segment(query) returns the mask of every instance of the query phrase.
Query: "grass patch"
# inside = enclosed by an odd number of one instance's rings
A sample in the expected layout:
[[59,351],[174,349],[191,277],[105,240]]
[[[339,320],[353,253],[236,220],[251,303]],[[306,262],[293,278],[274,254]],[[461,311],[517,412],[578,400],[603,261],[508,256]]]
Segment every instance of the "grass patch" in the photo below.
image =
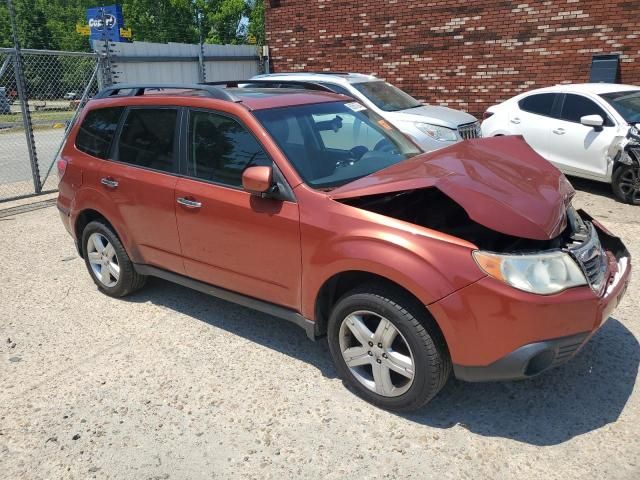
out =
[[[31,119],[33,123],[47,122],[54,123],[58,122],[61,123],[71,119],[73,115],[73,111],[66,110],[68,111],[31,111]],[[0,115],[0,123],[13,123],[22,125],[22,113],[14,113],[12,114],[4,114]]]

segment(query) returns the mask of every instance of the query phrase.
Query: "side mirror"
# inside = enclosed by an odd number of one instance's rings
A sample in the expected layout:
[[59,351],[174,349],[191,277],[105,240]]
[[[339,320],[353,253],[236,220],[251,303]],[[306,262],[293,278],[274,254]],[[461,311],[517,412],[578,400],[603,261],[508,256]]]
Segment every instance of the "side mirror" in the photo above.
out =
[[599,115],[595,114],[594,115],[590,115],[582,116],[580,120],[580,122],[582,125],[594,127],[602,127],[604,123],[604,122],[603,118]]
[[244,170],[242,177],[242,184],[244,189],[252,194],[258,195],[263,197],[270,193],[274,193],[274,187],[272,167],[268,166],[251,166]]

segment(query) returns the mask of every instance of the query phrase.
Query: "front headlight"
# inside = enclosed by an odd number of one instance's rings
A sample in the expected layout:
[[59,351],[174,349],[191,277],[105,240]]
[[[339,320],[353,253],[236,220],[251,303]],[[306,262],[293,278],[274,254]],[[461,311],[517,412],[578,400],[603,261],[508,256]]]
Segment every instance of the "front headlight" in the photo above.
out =
[[550,294],[557,293],[571,287],[586,285],[587,281],[581,269],[569,254],[559,251],[536,254],[510,255],[504,255],[480,251],[474,251],[473,256],[479,267],[490,276],[504,282],[513,287],[528,292],[539,294]]
[[430,124],[426,123],[416,123],[415,125],[418,129],[432,138],[438,141],[457,141],[458,137],[456,131],[448,128]]

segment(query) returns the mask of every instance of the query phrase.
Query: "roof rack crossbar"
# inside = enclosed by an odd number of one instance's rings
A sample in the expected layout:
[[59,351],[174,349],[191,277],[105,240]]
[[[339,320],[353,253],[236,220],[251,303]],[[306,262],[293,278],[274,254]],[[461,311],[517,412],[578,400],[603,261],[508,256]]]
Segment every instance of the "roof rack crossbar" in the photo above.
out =
[[216,86],[220,86],[220,85],[231,88],[237,87],[241,84],[247,84],[254,88],[280,88],[280,86],[291,87],[299,86],[301,89],[322,91],[336,93],[329,85],[324,85],[316,82],[303,80],[283,80],[261,79],[249,79],[247,80],[242,80],[206,82],[202,85]]
[[241,101],[237,97],[221,88],[212,85],[204,84],[115,84],[101,90],[94,98],[106,98],[118,95],[122,91],[131,90],[126,96],[143,96],[146,90],[194,90],[206,92],[209,97],[217,99],[235,102]]

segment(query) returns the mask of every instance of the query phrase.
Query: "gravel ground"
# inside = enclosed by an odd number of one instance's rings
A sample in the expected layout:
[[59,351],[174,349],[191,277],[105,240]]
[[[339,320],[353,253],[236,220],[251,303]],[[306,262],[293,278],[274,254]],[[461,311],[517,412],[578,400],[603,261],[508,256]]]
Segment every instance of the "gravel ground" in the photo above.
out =
[[[398,415],[379,410],[356,398],[336,377],[325,341],[312,342],[294,325],[160,280],[151,280],[142,292],[121,301],[98,294],[62,225],[54,207],[0,218],[0,241],[3,257],[0,267],[0,470],[4,478],[116,478],[120,479],[303,478],[583,478],[640,479],[640,395],[635,387],[640,359],[638,305],[640,281],[635,278],[623,303],[584,350],[570,363],[531,381],[469,385],[452,379],[436,399],[416,414]],[[640,259],[640,209],[619,204],[610,198],[607,187],[580,181],[576,202],[624,238],[635,257]]]

